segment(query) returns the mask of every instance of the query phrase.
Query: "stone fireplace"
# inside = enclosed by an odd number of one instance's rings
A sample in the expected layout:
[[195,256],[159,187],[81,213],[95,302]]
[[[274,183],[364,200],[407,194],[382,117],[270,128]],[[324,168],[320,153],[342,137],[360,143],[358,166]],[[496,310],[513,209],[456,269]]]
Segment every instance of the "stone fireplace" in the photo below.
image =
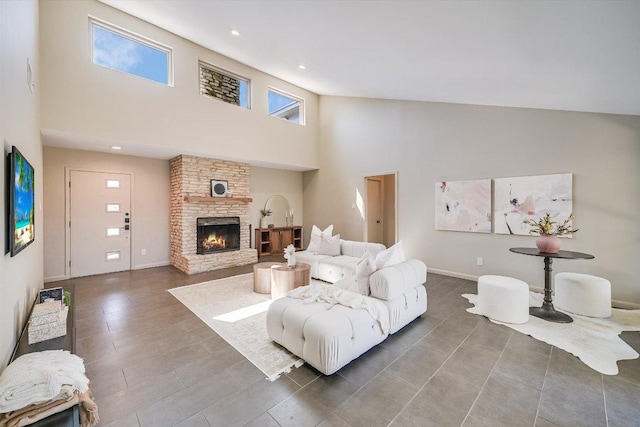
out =
[[[170,160],[171,178],[171,203],[170,212],[171,240],[171,264],[187,274],[191,274],[253,263],[257,262],[257,250],[250,248],[250,228],[249,209],[250,171],[249,164],[182,155]],[[228,187],[234,197],[211,197],[211,183],[212,179],[228,181]],[[233,231],[233,236],[226,235],[228,231]],[[224,231],[224,237],[217,234]]]

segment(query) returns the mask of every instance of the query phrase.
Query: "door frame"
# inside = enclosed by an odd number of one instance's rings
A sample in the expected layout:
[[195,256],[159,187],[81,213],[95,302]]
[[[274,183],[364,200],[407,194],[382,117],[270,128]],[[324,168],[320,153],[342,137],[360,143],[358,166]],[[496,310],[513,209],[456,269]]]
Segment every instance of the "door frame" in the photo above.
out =
[[[70,216],[71,206],[70,193],[71,172],[87,172],[130,175],[130,218],[134,218],[134,172],[97,170],[92,168],[74,167],[65,166],[65,221],[64,225],[65,231],[65,258],[64,262],[65,270],[65,279],[70,279],[71,275],[69,263],[71,256],[70,229],[69,225],[71,220]],[[130,270],[133,270],[133,262],[134,234],[132,229],[129,240],[130,252]]]
[[[395,238],[394,243],[398,243],[398,180],[399,170],[394,170],[390,171],[386,171],[373,173],[365,173],[362,178],[363,188],[363,192],[365,207],[365,217],[368,203],[367,178],[369,178],[386,175],[394,175],[394,205],[395,217],[394,232]],[[368,217],[362,223],[362,233],[364,241],[368,241]],[[383,201],[386,196],[384,194],[384,188],[382,189]]]

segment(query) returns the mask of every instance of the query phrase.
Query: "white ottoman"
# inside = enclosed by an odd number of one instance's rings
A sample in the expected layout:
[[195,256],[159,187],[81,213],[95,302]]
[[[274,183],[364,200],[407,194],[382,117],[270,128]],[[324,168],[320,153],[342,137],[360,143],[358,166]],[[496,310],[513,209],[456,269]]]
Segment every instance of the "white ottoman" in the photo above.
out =
[[521,324],[527,322],[529,318],[529,288],[526,282],[513,278],[503,276],[491,275],[479,276],[478,283],[478,308],[480,313],[494,320],[507,323]]
[[554,305],[558,308],[573,313],[584,316],[602,318],[611,316],[611,282],[603,278],[585,274],[563,272],[555,275],[555,290]]

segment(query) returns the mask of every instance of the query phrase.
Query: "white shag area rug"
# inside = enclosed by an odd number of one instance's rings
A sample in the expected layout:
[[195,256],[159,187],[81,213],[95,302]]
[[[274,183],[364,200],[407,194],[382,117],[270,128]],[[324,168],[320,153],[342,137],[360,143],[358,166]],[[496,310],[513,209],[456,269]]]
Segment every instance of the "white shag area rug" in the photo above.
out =
[[[571,353],[593,369],[603,374],[610,375],[616,375],[619,371],[617,365],[617,360],[630,360],[638,358],[639,354],[618,336],[622,331],[640,331],[640,310],[626,310],[613,308],[611,318],[594,318],[568,313],[573,319],[573,323],[560,323],[550,322],[530,315],[528,322],[524,324],[512,324],[489,320],[508,327]],[[543,295],[538,293],[530,292],[529,305],[533,307],[541,307],[543,300]],[[478,296],[474,294],[462,294],[475,306],[466,310],[471,313],[482,315],[476,306]]]
[[284,372],[289,372],[293,366],[298,367],[304,364],[302,360],[271,340],[266,332],[266,312],[272,301],[269,294],[261,294],[253,292],[253,274],[249,273],[177,288],[168,291],[265,374],[269,380],[274,381]]

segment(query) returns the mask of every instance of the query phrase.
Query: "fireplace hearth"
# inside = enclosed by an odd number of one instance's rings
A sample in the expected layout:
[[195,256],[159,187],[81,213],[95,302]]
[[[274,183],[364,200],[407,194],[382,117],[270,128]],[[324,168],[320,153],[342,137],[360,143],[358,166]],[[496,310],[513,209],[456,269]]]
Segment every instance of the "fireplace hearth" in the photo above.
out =
[[197,218],[197,254],[206,254],[239,250],[240,248],[240,217],[205,217],[203,218]]

